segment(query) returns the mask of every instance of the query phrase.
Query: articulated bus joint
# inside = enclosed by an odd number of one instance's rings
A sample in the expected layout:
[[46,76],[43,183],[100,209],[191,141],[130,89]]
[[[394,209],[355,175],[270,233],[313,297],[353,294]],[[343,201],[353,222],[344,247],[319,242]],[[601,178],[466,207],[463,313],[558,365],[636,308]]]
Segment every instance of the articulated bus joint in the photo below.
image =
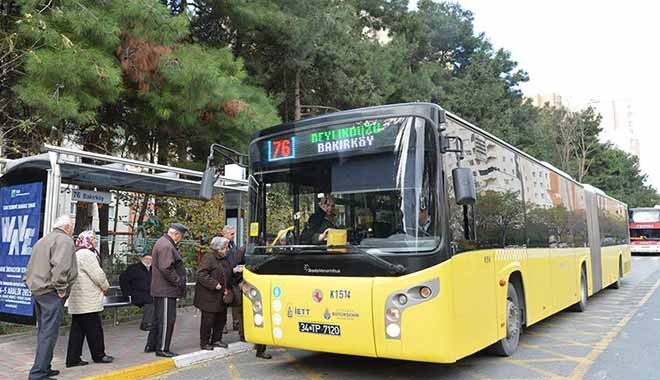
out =
[[401,323],[403,311],[408,308],[430,300],[438,296],[440,289],[440,280],[436,278],[416,285],[395,291],[388,296],[385,306],[385,331],[386,339],[392,339],[399,340],[401,336]]
[[263,311],[263,306],[261,294],[259,290],[253,285],[246,281],[244,283],[241,287],[243,294],[250,300],[252,304],[253,318],[254,325],[259,328],[263,328],[264,324]]

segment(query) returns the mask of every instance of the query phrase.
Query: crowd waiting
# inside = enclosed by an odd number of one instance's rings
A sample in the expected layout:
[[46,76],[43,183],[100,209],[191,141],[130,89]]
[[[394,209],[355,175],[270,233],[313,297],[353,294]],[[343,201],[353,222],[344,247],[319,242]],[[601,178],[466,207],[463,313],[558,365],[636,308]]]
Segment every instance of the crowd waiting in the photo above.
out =
[[[93,363],[111,363],[115,359],[106,353],[101,315],[104,297],[111,288],[102,267],[95,235],[92,231],[84,231],[73,240],[74,225],[71,218],[65,215],[56,220],[53,231],[41,238],[34,246],[24,279],[33,296],[38,327],[35,360],[29,374],[29,380],[52,379],[61,372],[50,367],[65,306],[71,317],[71,324],[65,362],[67,368],[90,364],[82,358],[83,343],[86,339]],[[186,268],[176,245],[187,235],[187,226],[175,222],[165,234],[156,241],[151,252],[143,252],[138,263],[130,265],[120,276],[120,286],[124,295],[130,296],[132,303],[143,310],[140,330],[149,331],[144,351],[160,357],[173,357],[178,355],[170,350],[176,317],[177,299],[184,297],[186,290]],[[229,347],[221,338],[227,331],[227,309],[232,308],[233,329],[238,331],[241,342],[245,340],[242,321],[242,276],[245,248],[236,246],[234,241],[236,230],[228,225],[222,233],[211,240],[209,247],[198,266],[193,303],[201,312],[200,335],[200,350],[210,350]],[[255,345],[257,358],[271,359],[264,345]]]

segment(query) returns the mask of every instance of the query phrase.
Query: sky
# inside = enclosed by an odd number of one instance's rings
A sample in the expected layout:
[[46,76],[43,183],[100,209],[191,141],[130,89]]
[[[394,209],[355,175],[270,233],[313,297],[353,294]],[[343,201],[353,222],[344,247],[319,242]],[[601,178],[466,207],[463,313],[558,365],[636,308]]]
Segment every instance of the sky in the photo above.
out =
[[[520,87],[527,96],[556,93],[574,104],[583,104],[592,99],[608,100],[615,99],[631,99],[633,108],[633,120],[636,131],[641,135],[641,164],[643,172],[649,175],[649,183],[660,189],[660,125],[655,114],[660,98],[660,3],[653,1],[631,0],[626,1],[612,0],[457,0],[463,7],[472,11],[474,15],[475,33],[483,32],[495,47],[510,51],[513,59],[529,74],[530,80]],[[411,7],[417,2],[412,0]]]

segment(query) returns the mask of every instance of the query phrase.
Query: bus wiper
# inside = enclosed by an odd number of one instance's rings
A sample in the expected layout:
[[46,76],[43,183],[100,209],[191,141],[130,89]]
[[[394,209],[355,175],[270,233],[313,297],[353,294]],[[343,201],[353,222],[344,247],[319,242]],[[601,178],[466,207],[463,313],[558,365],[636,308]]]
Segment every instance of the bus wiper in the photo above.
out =
[[394,264],[372,253],[368,252],[368,250],[359,250],[355,249],[361,254],[363,254],[370,258],[374,263],[378,263],[382,267],[387,270],[392,274],[402,274],[406,272],[407,268],[400,264]]
[[[307,245],[281,245],[276,247],[268,246],[258,246],[254,248],[264,248],[273,249],[271,256],[248,269],[257,270],[266,264],[276,259],[280,256],[291,256],[318,253],[329,254],[327,249],[345,249],[349,253],[363,255],[368,258],[379,267],[386,270],[391,274],[401,274],[406,273],[407,269],[405,266],[398,264],[394,264],[366,250],[362,250],[352,246],[329,246]],[[294,250],[290,248],[298,249],[299,251]],[[292,250],[282,250],[287,248]]]
[[386,270],[391,274],[401,274],[405,273],[408,269],[404,266],[399,264],[394,264],[388,261],[383,259],[377,255],[372,253],[368,252],[368,250],[363,250],[351,245],[334,246],[327,246],[328,249],[335,249],[333,250],[343,249],[347,250],[348,253],[352,253],[361,255],[365,255],[373,262],[378,266]]

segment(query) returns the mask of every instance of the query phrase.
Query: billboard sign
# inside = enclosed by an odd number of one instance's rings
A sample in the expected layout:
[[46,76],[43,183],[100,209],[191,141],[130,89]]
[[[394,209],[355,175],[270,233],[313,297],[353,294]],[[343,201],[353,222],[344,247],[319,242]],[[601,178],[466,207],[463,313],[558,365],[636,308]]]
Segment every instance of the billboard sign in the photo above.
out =
[[7,186],[0,188],[0,307],[0,313],[16,314],[29,317],[33,317],[33,308],[30,290],[24,284],[22,280],[34,245],[39,238],[42,201],[42,182]]

